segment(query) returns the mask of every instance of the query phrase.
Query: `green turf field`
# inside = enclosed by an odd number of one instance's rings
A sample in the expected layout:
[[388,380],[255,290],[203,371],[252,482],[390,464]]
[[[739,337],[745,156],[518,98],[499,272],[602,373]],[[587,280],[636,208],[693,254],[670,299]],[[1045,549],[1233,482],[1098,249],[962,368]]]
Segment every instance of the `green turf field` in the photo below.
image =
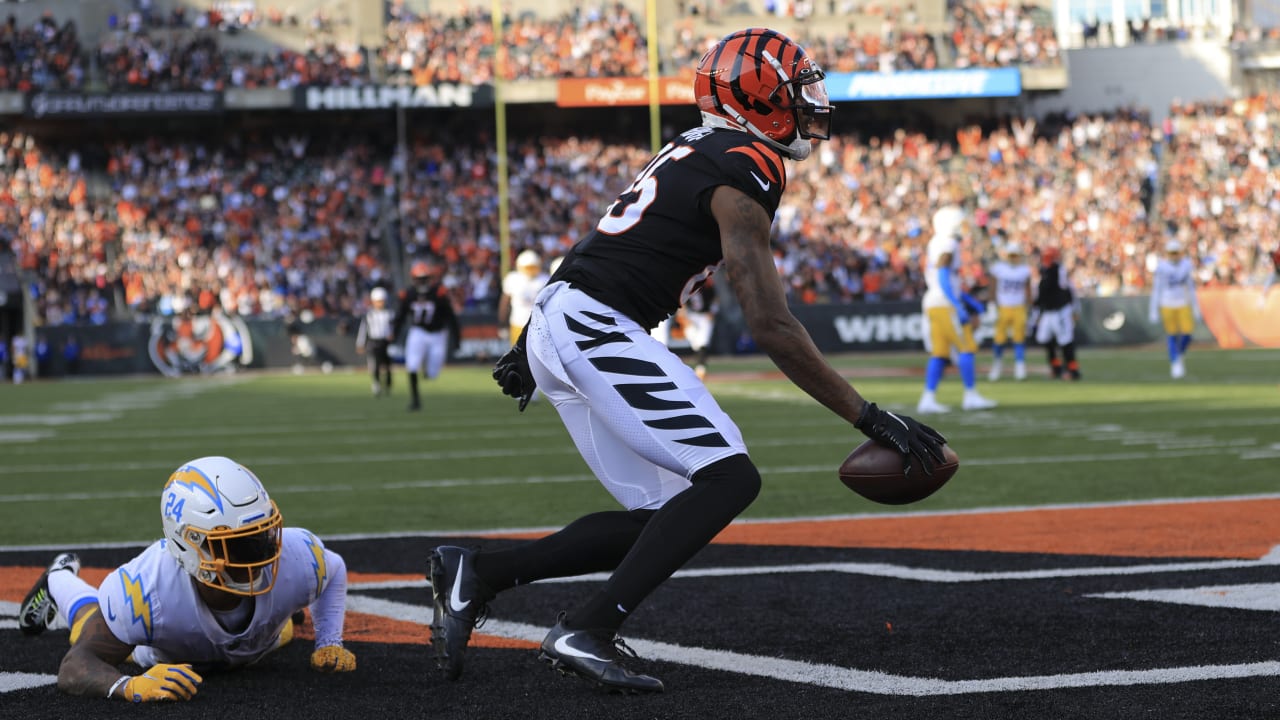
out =
[[[407,414],[403,372],[390,399],[373,399],[364,373],[259,374],[176,380],[157,378],[56,381],[0,386],[0,545],[68,544],[151,539],[158,534],[159,491],[169,472],[188,459],[211,454],[229,455],[259,473],[289,522],[324,534],[469,530],[553,526],[613,503],[586,470],[551,407],[543,401],[522,414],[494,386],[484,366],[450,366],[438,381],[425,384],[424,412]],[[948,414],[930,419],[962,457],[962,470],[947,487],[909,511],[1280,492],[1280,350],[1220,351],[1192,349],[1185,380],[1171,381],[1161,348],[1084,351],[1084,382],[1072,384],[1047,380],[1036,352],[1031,380],[979,384],[984,393],[1002,403],[994,412]],[[709,387],[741,427],[766,486],[745,517],[823,516],[904,510],[873,505],[849,492],[835,479],[834,468],[863,437],[783,380],[751,375],[772,368],[765,359],[715,359]],[[883,368],[921,368],[922,355],[835,356],[832,360],[873,401],[911,413],[921,388],[918,374],[884,377]],[[951,370],[939,399],[959,405],[959,383]]]

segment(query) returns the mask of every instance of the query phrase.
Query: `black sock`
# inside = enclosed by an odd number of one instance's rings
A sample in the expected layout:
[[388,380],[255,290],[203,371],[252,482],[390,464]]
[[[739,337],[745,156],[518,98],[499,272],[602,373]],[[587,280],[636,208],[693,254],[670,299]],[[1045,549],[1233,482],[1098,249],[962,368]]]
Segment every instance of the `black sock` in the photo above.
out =
[[655,511],[641,510],[632,512],[620,511],[600,512],[581,517],[554,534],[509,548],[484,551],[477,556],[476,573],[495,592],[542,579],[563,577],[614,570],[626,555]]
[[419,403],[418,377],[417,373],[409,373],[410,395],[413,403]]
[[568,616],[565,625],[572,628],[616,630],[647,596],[706,545],[756,498],[762,482],[757,469],[746,455],[735,455],[710,465],[694,474],[691,487],[673,498],[654,514],[633,546],[604,587]]

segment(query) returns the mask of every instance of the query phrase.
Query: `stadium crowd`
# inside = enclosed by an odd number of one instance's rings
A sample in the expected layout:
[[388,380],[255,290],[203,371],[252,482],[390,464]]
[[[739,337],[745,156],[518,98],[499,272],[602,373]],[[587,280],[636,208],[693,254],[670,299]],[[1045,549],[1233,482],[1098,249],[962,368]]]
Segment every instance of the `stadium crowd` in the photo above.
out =
[[86,71],[84,54],[74,23],[68,21],[61,24],[47,13],[29,27],[21,27],[14,15],[9,15],[0,29],[0,91],[17,91],[24,92],[37,89],[62,90],[78,90],[84,85]]
[[[493,31],[488,4],[465,6],[453,13],[417,13],[395,0],[387,5],[385,36],[380,46],[369,48],[338,38],[339,21],[319,11],[308,19],[275,7],[189,12],[177,6],[167,16],[144,6],[122,15],[112,14],[95,46],[82,47],[73,23],[60,24],[48,13],[31,27],[21,27],[12,15],[0,32],[0,90],[105,88],[111,90],[203,90],[320,85],[352,86],[373,83],[491,82],[494,76]],[[1052,28],[1036,20],[1026,7],[1001,2],[953,2],[946,32],[935,35],[921,24],[913,5],[858,8],[878,19],[875,27],[849,27],[841,33],[820,26],[801,26],[796,36],[828,70],[844,72],[1057,64],[1062,60]],[[649,68],[643,16],[622,3],[588,4],[556,18],[524,13],[506,18],[504,79],[644,76]],[[661,50],[662,73],[673,73],[687,67],[719,38],[707,35],[690,19],[682,19],[673,46]],[[242,36],[262,27],[285,28],[297,34],[301,48],[247,49]],[[948,45],[939,52],[939,39]]]
[[[109,144],[100,167],[89,168],[76,151],[44,145],[22,132],[0,135],[0,223],[23,268],[35,274],[40,323],[101,322],[122,308],[140,317],[189,307],[252,315],[355,314],[372,284],[394,281],[396,256],[438,255],[447,265],[446,282],[461,309],[491,309],[497,299],[499,264],[496,175],[488,138],[438,131],[413,138],[405,157],[377,138],[248,133],[201,141],[153,138]],[[1146,292],[1151,265],[1168,236],[1180,238],[1198,263],[1200,283],[1243,283],[1264,271],[1277,226],[1276,190],[1280,185],[1276,130],[1280,99],[1268,95],[1240,102],[1175,106],[1171,123],[1156,129],[1142,113],[1009,120],[991,128],[965,127],[946,139],[901,129],[887,137],[836,136],[804,164],[792,164],[790,187],[775,221],[777,266],[788,280],[794,303],[912,299],[922,292],[921,267],[933,210],[956,201],[971,210],[974,240],[964,248],[964,280],[972,286],[986,285],[985,266],[1007,242],[1061,248],[1084,294],[1132,294]],[[616,138],[563,136],[518,138],[510,155],[512,251],[534,248],[547,260],[561,254],[590,228],[648,155],[647,146]]]

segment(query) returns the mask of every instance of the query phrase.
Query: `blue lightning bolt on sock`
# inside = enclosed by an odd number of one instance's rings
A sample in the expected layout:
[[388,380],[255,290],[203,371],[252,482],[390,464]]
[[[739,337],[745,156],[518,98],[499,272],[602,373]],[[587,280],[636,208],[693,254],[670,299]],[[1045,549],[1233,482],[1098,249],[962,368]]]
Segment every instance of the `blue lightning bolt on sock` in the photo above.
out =
[[931,357],[926,369],[926,377],[925,386],[928,391],[932,392],[936,390],[943,376],[945,370],[946,362],[945,358]]
[[957,360],[957,364],[964,388],[970,390],[974,389],[976,384],[975,359],[973,353],[960,353]]
[[1167,337],[1167,342],[1168,354],[1170,362],[1173,362],[1177,360],[1179,356],[1179,345],[1178,336],[1171,335]]

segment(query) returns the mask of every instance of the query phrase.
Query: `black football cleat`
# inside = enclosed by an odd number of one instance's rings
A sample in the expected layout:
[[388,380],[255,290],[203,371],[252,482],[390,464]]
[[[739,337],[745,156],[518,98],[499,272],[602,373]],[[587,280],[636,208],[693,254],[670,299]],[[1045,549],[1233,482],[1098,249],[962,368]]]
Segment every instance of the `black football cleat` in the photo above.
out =
[[37,635],[43,632],[53,623],[57,616],[58,608],[49,590],[48,581],[49,573],[66,569],[77,575],[80,568],[79,557],[73,553],[60,553],[55,558],[23,600],[18,613],[18,627],[24,635]]
[[663,692],[664,686],[661,680],[650,676],[634,673],[622,666],[621,661],[625,658],[637,658],[636,654],[612,630],[572,630],[564,626],[565,613],[561,613],[555,625],[542,642],[539,657],[562,675],[573,675],[595,683],[598,687],[613,692],[632,694]]
[[434,549],[430,555],[429,570],[433,602],[432,645],[438,666],[449,680],[457,680],[463,672],[464,655],[473,629],[483,623],[487,610],[487,603],[495,595],[475,572],[475,551],[455,546],[441,546]]

